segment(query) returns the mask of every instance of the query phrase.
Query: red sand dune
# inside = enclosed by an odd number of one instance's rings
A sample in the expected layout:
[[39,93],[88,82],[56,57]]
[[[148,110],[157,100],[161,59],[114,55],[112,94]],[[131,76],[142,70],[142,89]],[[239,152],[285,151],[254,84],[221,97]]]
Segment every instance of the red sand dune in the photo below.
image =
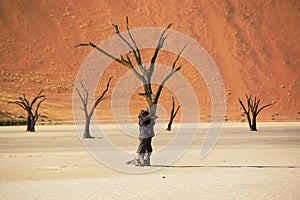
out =
[[[15,0],[1,0],[0,5],[0,77],[1,86],[0,111],[18,115],[22,112],[16,105],[7,105],[7,101],[16,99],[25,92],[30,98],[44,88],[47,99],[41,107],[41,112],[52,120],[72,120],[72,86],[81,63],[92,49],[87,47],[71,48],[75,44],[91,41],[97,44],[113,35],[114,31],[109,22],[117,23],[123,32],[125,25],[125,16],[129,16],[130,28],[151,27],[166,27],[170,22],[174,23],[172,29],[183,33],[191,37],[204,47],[209,53],[219,69],[226,87],[227,103],[227,115],[230,120],[241,120],[242,111],[237,101],[238,97],[244,98],[244,94],[250,94],[260,97],[263,104],[272,103],[273,105],[262,112],[260,116],[262,120],[271,120],[273,116],[278,120],[299,120],[300,116],[300,76],[299,72],[300,58],[300,1],[295,0],[285,1],[276,0],[254,1],[203,1],[199,0],[177,1],[148,1],[127,0],[117,1],[97,0],[82,1],[76,0],[60,1],[34,0],[29,1]],[[193,76],[192,67],[185,63],[180,72],[187,78],[196,91],[203,116],[210,116],[210,98],[205,85],[199,76]],[[110,75],[114,76],[112,87],[127,69],[115,63],[105,74],[100,85],[103,85]],[[137,111],[144,107],[143,99],[136,94],[130,98],[130,111],[132,115],[136,115]],[[97,113],[102,119],[111,117],[109,96],[100,106]],[[171,104],[168,100],[172,94],[165,92],[161,101],[168,111]],[[165,58],[168,62],[172,58]]]

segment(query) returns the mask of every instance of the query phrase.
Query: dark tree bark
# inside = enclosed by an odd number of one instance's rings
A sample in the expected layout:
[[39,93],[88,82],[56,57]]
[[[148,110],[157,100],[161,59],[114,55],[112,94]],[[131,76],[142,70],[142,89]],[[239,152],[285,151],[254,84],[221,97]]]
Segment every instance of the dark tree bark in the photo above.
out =
[[85,128],[83,136],[83,138],[93,138],[90,133],[90,122],[93,114],[96,108],[99,104],[104,98],[105,95],[109,88],[110,82],[112,78],[111,76],[107,83],[106,88],[102,93],[96,100],[89,111],[88,109],[88,105],[89,95],[88,91],[84,86],[82,81],[81,80],[80,85],[81,89],[74,85],[74,87],[78,94],[82,102],[82,108],[80,108],[84,111],[85,117]]
[[[9,103],[13,103],[18,105],[24,110],[27,112],[27,127],[26,131],[33,132],[35,132],[35,126],[38,119],[40,115],[39,115],[38,111],[42,102],[47,99],[45,95],[42,95],[43,91],[44,90],[41,90],[36,97],[35,96],[31,102],[28,101],[24,93],[23,96],[24,97],[19,97],[19,100],[15,101],[9,101]],[[37,103],[37,105],[35,109],[34,108],[34,104]]]
[[173,121],[177,114],[181,106],[180,104],[176,109],[175,111],[175,101],[173,96],[172,99],[172,108],[171,110],[169,122],[166,130],[169,131],[171,131],[171,128]]
[[[164,42],[167,39],[166,32],[173,24],[169,24],[162,33],[152,56],[150,65],[148,68],[143,64],[140,52],[135,40],[132,35],[129,29],[128,24],[128,17],[126,17],[126,27],[127,33],[130,39],[128,40],[125,39],[120,32],[118,26],[112,23],[111,24],[114,28],[117,35],[124,44],[128,47],[129,51],[125,56],[125,57],[121,55],[120,58],[117,58],[112,55],[91,42],[83,44],[78,44],[73,47],[85,46],[89,46],[95,49],[106,56],[123,65],[130,69],[138,79],[142,82],[143,93],[138,94],[145,98],[149,111],[154,114],[156,113],[157,104],[162,90],[164,85],[167,80],[171,77],[178,71],[181,69],[181,66],[177,66],[177,62],[179,59],[185,47],[180,51],[173,63],[170,72],[166,76],[161,82],[156,92],[153,92],[152,87],[151,80],[155,66],[155,63],[159,52],[163,46]],[[132,56],[137,66],[135,66],[131,59]],[[137,70],[137,67],[141,71],[140,74]]]
[[272,105],[273,104],[268,104],[263,106],[259,109],[258,109],[260,101],[260,99],[257,99],[255,96],[254,101],[251,96],[246,95],[247,101],[247,109],[246,107],[240,98],[238,98],[239,102],[241,105],[243,109],[245,114],[246,114],[249,127],[251,131],[257,131],[257,117],[260,112],[265,108]]

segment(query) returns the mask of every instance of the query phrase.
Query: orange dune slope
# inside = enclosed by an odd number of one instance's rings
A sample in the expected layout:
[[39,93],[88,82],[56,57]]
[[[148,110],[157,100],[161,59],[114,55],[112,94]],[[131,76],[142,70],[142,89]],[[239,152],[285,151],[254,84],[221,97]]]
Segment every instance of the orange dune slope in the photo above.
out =
[[[237,101],[238,97],[244,99],[246,93],[261,98],[261,104],[272,103],[272,106],[266,109],[260,114],[261,120],[299,120],[300,116],[300,67],[300,2],[296,0],[284,1],[276,0],[254,1],[209,1],[195,0],[179,1],[175,0],[159,1],[116,0],[112,1],[103,0],[93,1],[65,0],[59,1],[35,0],[28,1],[18,0],[1,0],[0,8],[0,111],[16,116],[24,113],[15,105],[7,105],[8,100],[14,100],[24,93],[31,98],[44,88],[47,99],[41,107],[42,114],[53,120],[72,120],[72,87],[81,64],[93,49],[87,47],[73,48],[74,44],[91,41],[97,44],[115,35],[113,27],[108,22],[113,22],[119,25],[121,31],[125,31],[125,16],[129,17],[130,28],[153,27],[165,27],[170,23],[174,23],[171,29],[182,33],[196,41],[207,51],[218,68],[224,82],[226,95],[227,117],[231,120],[242,120],[242,109]],[[200,75],[195,75],[191,64],[182,59],[178,61],[183,65],[180,72],[188,81],[194,90],[198,100],[202,116],[209,117],[211,102],[208,90]],[[111,87],[114,87],[127,70],[124,66],[113,63],[101,78],[96,95],[101,93],[109,76],[114,76]],[[129,113],[133,116],[146,105],[143,100],[138,94],[142,89],[138,89],[130,96]],[[114,90],[112,88],[105,99],[96,111],[100,119],[112,118],[110,99]],[[169,99],[174,94],[166,89],[161,97],[161,105],[168,113],[171,105]],[[161,61],[170,66],[175,56],[164,52],[159,55]],[[151,50],[145,50],[143,55],[147,57],[151,56]],[[175,99],[179,104],[181,99]],[[181,88],[183,93],[186,88]]]

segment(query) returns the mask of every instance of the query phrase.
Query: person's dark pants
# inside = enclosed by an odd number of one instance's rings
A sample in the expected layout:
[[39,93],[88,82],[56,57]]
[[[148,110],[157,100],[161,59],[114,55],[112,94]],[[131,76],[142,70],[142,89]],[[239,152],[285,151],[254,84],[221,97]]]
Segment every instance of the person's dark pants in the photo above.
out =
[[152,147],[151,143],[152,141],[152,137],[148,138],[139,138],[140,143],[139,144],[138,148],[137,153],[151,153],[152,151]]

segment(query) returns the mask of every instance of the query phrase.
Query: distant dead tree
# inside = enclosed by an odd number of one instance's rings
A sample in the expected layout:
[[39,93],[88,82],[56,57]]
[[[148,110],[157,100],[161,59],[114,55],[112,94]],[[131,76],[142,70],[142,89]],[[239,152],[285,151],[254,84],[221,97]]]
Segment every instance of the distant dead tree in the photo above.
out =
[[102,93],[95,101],[90,110],[89,112],[88,109],[88,105],[89,95],[88,91],[81,80],[80,85],[81,89],[74,85],[74,87],[78,94],[82,103],[82,106],[84,107],[80,108],[84,111],[85,117],[85,127],[84,131],[83,138],[93,138],[90,134],[90,124],[91,118],[96,108],[99,104],[104,98],[105,95],[109,88],[110,82],[112,78],[113,77],[110,77],[107,83],[106,88]]
[[[46,100],[46,96],[42,94],[44,90],[41,90],[36,97],[35,96],[31,102],[28,101],[24,93],[23,96],[24,97],[19,97],[19,100],[15,101],[9,101],[9,103],[13,103],[18,105],[27,112],[27,130],[25,131],[34,132],[35,132],[35,125],[40,115],[39,115],[38,111],[42,102]],[[37,104],[35,110],[33,107],[36,102]]]
[[[169,73],[165,77],[161,82],[155,94],[152,89],[152,85],[151,81],[155,66],[155,63],[160,50],[161,50],[167,37],[166,33],[168,29],[172,26],[172,23],[167,26],[162,32],[156,47],[152,56],[150,65],[151,66],[147,67],[143,64],[141,54],[136,42],[131,33],[128,26],[128,17],[126,17],[126,27],[127,33],[130,39],[127,40],[120,32],[118,25],[111,23],[115,30],[115,32],[122,42],[128,47],[129,51],[125,56],[121,55],[120,58],[117,58],[112,55],[91,42],[83,44],[78,44],[73,47],[85,46],[89,46],[95,49],[106,56],[123,65],[130,69],[139,80],[141,81],[143,89],[143,93],[139,93],[140,96],[144,97],[148,107],[148,110],[155,115],[158,102],[160,96],[165,83],[174,74],[181,69],[181,66],[177,66],[177,62],[179,59],[185,47],[185,45],[177,56],[173,63]],[[132,57],[135,61],[135,65],[132,61]],[[141,70],[139,73],[137,69]]]
[[271,106],[271,104],[269,104],[265,105],[260,108],[257,107],[259,107],[260,99],[259,99],[256,97],[254,97],[254,101],[251,96],[246,95],[247,103],[247,109],[246,107],[240,98],[238,98],[239,102],[241,105],[247,117],[248,122],[250,130],[253,131],[257,131],[256,121],[257,119],[258,114],[265,108],[269,106]]
[[181,106],[180,104],[176,109],[175,111],[175,101],[173,96],[172,98],[172,108],[170,113],[170,117],[167,129],[165,130],[170,131],[171,131],[171,128],[173,121],[177,114]]

